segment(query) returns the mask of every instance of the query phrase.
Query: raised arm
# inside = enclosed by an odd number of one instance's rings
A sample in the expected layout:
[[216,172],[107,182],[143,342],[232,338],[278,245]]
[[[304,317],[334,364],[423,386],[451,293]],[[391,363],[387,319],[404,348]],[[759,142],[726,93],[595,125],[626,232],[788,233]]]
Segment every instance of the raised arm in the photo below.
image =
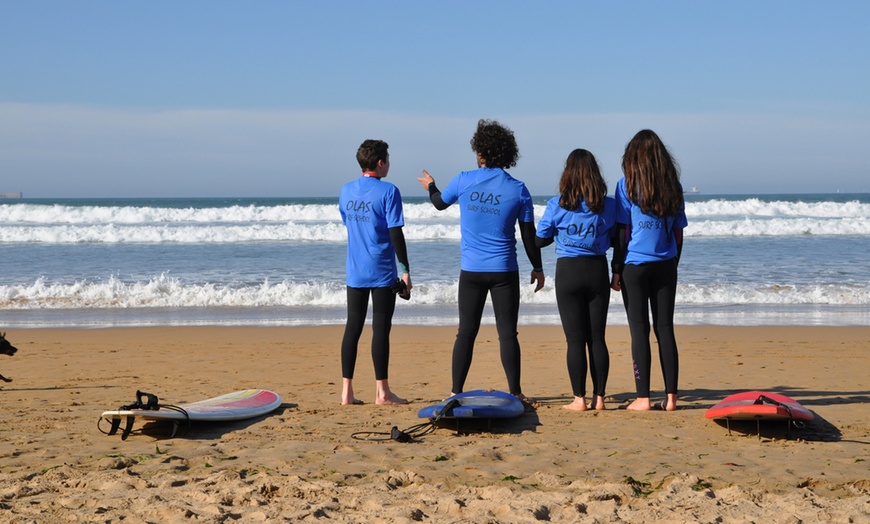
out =
[[434,179],[426,170],[422,170],[423,177],[418,177],[418,181],[424,189],[428,190],[430,200],[438,210],[443,210],[450,206],[444,202],[441,197],[441,193],[436,187]]

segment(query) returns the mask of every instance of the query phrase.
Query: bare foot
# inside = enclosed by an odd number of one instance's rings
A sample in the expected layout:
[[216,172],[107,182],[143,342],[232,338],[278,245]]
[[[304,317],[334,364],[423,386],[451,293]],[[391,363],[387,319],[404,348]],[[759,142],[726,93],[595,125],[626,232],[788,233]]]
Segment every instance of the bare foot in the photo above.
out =
[[576,397],[575,395],[573,402],[567,405],[562,406],[563,409],[575,411],[587,411],[588,408],[585,397]]
[[644,398],[639,397],[629,404],[625,409],[632,411],[649,411],[651,408],[650,400],[648,397]]
[[346,378],[342,378],[342,382],[341,405],[360,405],[364,403],[355,397],[352,381],[352,379]]
[[597,410],[605,410],[607,409],[604,401],[604,397],[602,396],[597,396],[597,394],[594,398],[594,409]]
[[391,392],[381,397],[377,398],[375,402],[378,405],[397,405],[408,404],[407,400],[399,397]]

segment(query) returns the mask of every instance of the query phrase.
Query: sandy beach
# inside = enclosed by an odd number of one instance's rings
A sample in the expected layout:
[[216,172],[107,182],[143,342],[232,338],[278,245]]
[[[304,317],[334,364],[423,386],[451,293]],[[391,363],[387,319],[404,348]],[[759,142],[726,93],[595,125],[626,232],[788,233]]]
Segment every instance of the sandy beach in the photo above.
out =
[[[12,523],[89,522],[117,523],[200,522],[640,522],[870,522],[870,327],[677,327],[681,361],[680,406],[676,412],[631,413],[616,408],[633,397],[627,328],[616,326],[607,330],[611,357],[608,410],[577,413],[560,408],[571,400],[561,327],[519,327],[523,354],[523,388],[533,402],[522,417],[458,432],[443,426],[414,443],[359,441],[350,436],[359,431],[385,432],[418,424],[417,410],[449,394],[453,327],[394,327],[390,383],[410,406],[376,406],[366,330],[354,384],[365,405],[340,407],[339,344],[342,326],[282,328],[174,327],[77,330],[40,329],[8,331],[6,336],[20,351],[13,357],[0,356],[0,372],[14,381],[0,386],[0,521]],[[138,423],[127,441],[98,431],[99,413],[133,402],[137,390],[154,393],[166,404],[191,402],[246,388],[268,388],[282,395],[283,405],[270,415],[242,422],[195,424],[187,435],[169,439],[166,426]],[[817,415],[812,423],[787,435],[784,424],[728,430],[704,417],[705,410],[728,394],[748,390],[777,391],[798,400]],[[479,336],[467,389],[505,389],[494,328],[486,325]],[[660,369],[653,365],[654,397],[662,398]]]

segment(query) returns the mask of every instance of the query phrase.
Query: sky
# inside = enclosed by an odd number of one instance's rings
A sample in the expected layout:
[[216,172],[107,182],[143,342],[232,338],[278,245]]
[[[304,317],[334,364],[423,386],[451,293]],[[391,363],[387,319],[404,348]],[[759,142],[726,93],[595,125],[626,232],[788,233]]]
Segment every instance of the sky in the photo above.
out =
[[870,1],[514,1],[214,1],[0,0],[0,192],[19,191],[32,198],[136,197],[336,197],[342,185],[360,175],[355,152],[365,138],[383,139],[390,144],[391,168],[388,178],[407,196],[425,196],[416,179],[424,168],[443,186],[457,173],[477,167],[469,143],[480,118],[496,119],[514,131],[522,157],[510,173],[526,183],[533,195],[554,195],[566,157],[576,147],[593,152],[611,189],[621,176],[620,164],[625,145],[641,128],[655,129],[680,164],[683,186],[711,194],[870,192],[870,162],[865,152],[870,135]]

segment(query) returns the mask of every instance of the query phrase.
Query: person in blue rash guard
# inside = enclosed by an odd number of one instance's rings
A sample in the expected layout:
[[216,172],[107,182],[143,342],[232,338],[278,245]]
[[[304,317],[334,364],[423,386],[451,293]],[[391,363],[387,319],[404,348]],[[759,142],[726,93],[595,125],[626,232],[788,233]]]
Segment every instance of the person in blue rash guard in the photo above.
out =
[[656,133],[647,129],[638,132],[626,146],[622,161],[624,176],[617,183],[615,194],[617,206],[616,217],[618,225],[612,265],[612,289],[622,292],[631,336],[631,349],[637,397],[625,409],[644,412],[653,408],[650,399],[650,381],[651,361],[649,312],[652,312],[652,324],[657,340],[667,399],[654,407],[671,411],[677,408],[679,362],[673,322],[677,287],[677,270],[683,243],[683,230],[687,224],[683,194],[677,163]]
[[457,202],[460,207],[461,250],[461,266],[458,295],[459,325],[452,358],[452,394],[461,394],[471,365],[474,343],[479,330],[487,294],[491,295],[500,347],[500,355],[510,393],[525,400],[520,384],[521,354],[517,331],[520,296],[519,271],[516,248],[516,228],[518,223],[524,247],[532,266],[531,281],[537,293],[545,283],[540,250],[535,244],[534,208],[531,197],[524,183],[513,178],[505,169],[516,165],[519,151],[512,131],[493,120],[480,120],[471,142],[477,161],[477,169],[460,173],[453,178],[443,191],[439,191],[432,176],[425,169],[418,181],[429,192],[430,200],[437,209],[442,210]]
[[[589,407],[586,400],[586,373],[590,369],[594,396],[592,407],[601,410],[605,409],[605,389],[609,371],[609,354],[605,339],[606,324],[611,292],[606,253],[611,247],[611,237],[615,231],[615,200],[607,196],[607,188],[594,155],[585,149],[575,149],[568,156],[559,185],[559,195],[550,199],[537,227],[536,244],[542,248],[555,242],[557,257],[555,279],[557,304],[567,343],[567,364],[574,400],[563,408],[585,412]],[[586,356],[587,346],[589,351],[588,364]]]
[[365,140],[357,151],[357,160],[363,172],[359,178],[344,185],[340,191],[339,206],[342,220],[347,229],[348,243],[346,265],[347,309],[348,315],[341,346],[342,384],[341,405],[363,404],[355,397],[352,383],[359,341],[365,323],[370,295],[373,309],[371,349],[376,381],[376,404],[406,404],[407,400],[400,398],[391,391],[388,382],[388,370],[392,319],[396,304],[397,258],[402,270],[401,280],[405,287],[404,293],[409,293],[412,287],[406,245],[402,229],[404,222],[401,194],[394,185],[383,180],[387,176],[390,166],[387,142],[379,140]]

